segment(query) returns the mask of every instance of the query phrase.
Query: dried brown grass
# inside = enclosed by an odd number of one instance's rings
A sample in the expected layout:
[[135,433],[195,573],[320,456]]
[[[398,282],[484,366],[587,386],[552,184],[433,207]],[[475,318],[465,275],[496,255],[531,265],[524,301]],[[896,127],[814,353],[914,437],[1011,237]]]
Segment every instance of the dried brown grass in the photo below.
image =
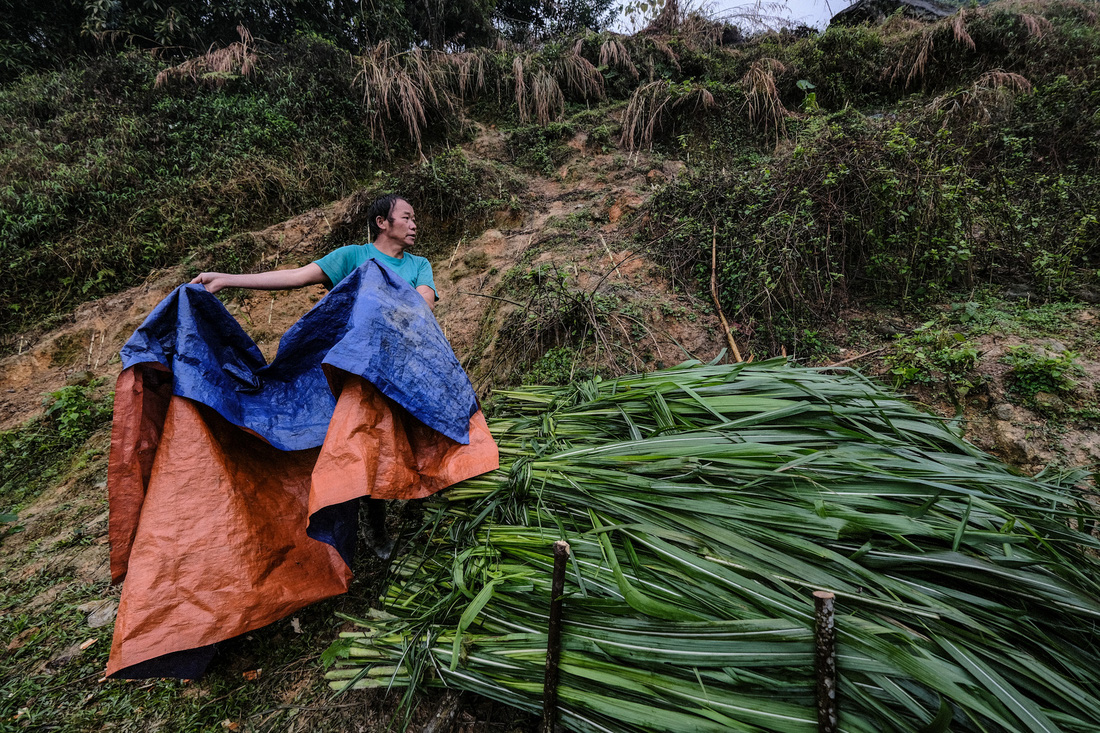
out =
[[785,134],[785,119],[793,114],[783,106],[775,79],[775,75],[786,71],[786,67],[776,59],[762,58],[752,62],[748,72],[740,79],[745,91],[746,100],[745,105],[751,123],[765,130],[773,130],[777,136],[781,133]]
[[521,122],[527,123],[533,120],[541,125],[546,125],[560,117],[564,111],[564,96],[558,82],[551,73],[530,54],[521,54],[514,57],[512,67],[512,80],[514,87],[514,96]]
[[664,0],[660,10],[650,23],[640,32],[645,35],[669,35],[676,31],[682,23],[683,17],[678,0]]
[[[896,62],[885,74],[893,83],[904,76],[904,87],[923,81],[935,56],[938,42],[951,42],[970,51],[978,51],[977,45],[967,26],[976,19],[985,18],[996,12],[1014,14],[1030,38],[1040,38],[1052,28],[1051,22],[1041,14],[1053,4],[1048,0],[1020,0],[1010,4],[1001,4],[992,9],[985,7],[960,9],[957,13],[934,24],[924,27],[901,51]],[[906,29],[899,29],[899,35],[905,34]],[[1074,0],[1061,5],[1076,4]]]
[[487,83],[487,54],[491,53],[486,49],[475,50],[451,53],[443,55],[445,62],[450,65],[453,78],[453,85],[457,90],[460,99],[467,100],[477,96],[485,90]]
[[543,126],[561,118],[564,112],[566,95],[584,99],[604,99],[605,87],[603,76],[593,64],[580,54],[581,40],[574,47],[551,59],[545,59],[536,53],[516,54],[512,61],[511,80],[515,101],[521,122],[526,123],[534,121]]
[[455,107],[455,101],[446,86],[446,67],[417,47],[399,54],[388,41],[383,41],[359,57],[359,69],[352,84],[360,90],[368,128],[372,139],[386,140],[385,129],[387,121],[400,120],[408,137],[421,149],[423,127],[427,124],[428,111],[451,112]]
[[1020,74],[999,70],[993,70],[984,73],[978,77],[970,87],[962,91],[938,97],[932,101],[928,107],[930,111],[944,113],[944,127],[953,122],[964,122],[984,124],[1000,120],[1007,116],[1013,107],[1018,95],[1032,93],[1032,83]]
[[943,35],[945,29],[949,30],[954,41],[971,49],[976,50],[976,44],[966,29],[966,21],[977,10],[960,9],[956,14],[924,28],[913,44],[903,50],[890,73],[891,82],[897,80],[904,72],[905,78],[904,86],[908,87],[914,81],[923,79],[935,52],[937,38]]
[[235,77],[251,77],[258,65],[258,57],[254,50],[254,40],[251,34],[243,25],[238,25],[237,30],[241,40],[220,49],[210,48],[206,54],[165,69],[156,75],[154,87],[161,88],[171,80],[186,80],[214,87],[222,87]]
[[608,38],[599,46],[599,63],[601,67],[618,69],[627,73],[634,79],[638,79],[640,75],[632,60],[630,52],[624,44],[615,38]]
[[716,103],[711,92],[699,85],[691,85],[685,90],[682,85],[674,85],[665,80],[657,80],[638,87],[630,99],[623,116],[621,143],[632,150],[644,147],[651,147],[657,133],[670,125],[674,113],[681,115],[685,112],[692,113],[714,107]]
[[1021,13],[1019,17],[1032,37],[1040,38],[1052,28],[1052,23],[1047,19],[1041,16],[1029,13]]
[[560,119],[564,111],[565,100],[561,89],[556,79],[547,69],[540,68],[532,78],[530,97],[535,118],[540,125],[546,125],[556,119]]
[[603,76],[593,64],[580,54],[577,48],[573,49],[560,55],[553,64],[553,70],[559,84],[565,92],[573,96],[585,99],[603,99],[605,86]]
[[[662,53],[669,62],[675,67],[678,72],[682,71],[678,55],[668,42],[661,38],[646,38],[647,45],[651,45],[653,49]],[[651,79],[654,67],[652,59],[652,55],[650,55],[650,62],[649,64]]]
[[720,46],[724,29],[724,24],[709,17],[705,14],[696,10],[685,13],[681,19],[677,32],[677,36],[685,46],[694,51],[708,51]]

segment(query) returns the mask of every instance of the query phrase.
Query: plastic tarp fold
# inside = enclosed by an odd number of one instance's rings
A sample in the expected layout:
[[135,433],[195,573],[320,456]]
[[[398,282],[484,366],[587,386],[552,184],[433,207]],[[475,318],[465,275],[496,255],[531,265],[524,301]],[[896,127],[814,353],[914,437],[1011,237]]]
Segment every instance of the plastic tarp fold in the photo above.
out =
[[347,591],[359,498],[418,499],[499,466],[498,453],[469,382],[421,295],[383,266],[370,261],[346,278],[285,334],[270,365],[221,303],[199,286],[181,286],[159,305],[122,349],[124,369],[117,382],[108,480],[112,579],[123,586],[107,673],[113,677],[199,676],[212,655],[212,644],[267,625],[313,602]]

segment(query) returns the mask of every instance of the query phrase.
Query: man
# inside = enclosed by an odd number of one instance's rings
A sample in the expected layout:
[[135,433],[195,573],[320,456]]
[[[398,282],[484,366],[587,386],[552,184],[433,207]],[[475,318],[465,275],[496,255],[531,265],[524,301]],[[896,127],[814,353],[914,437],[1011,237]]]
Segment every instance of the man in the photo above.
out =
[[431,266],[427,259],[405,252],[415,243],[416,227],[414,210],[407,200],[396,194],[390,194],[373,202],[368,212],[369,226],[374,243],[344,246],[305,266],[288,270],[277,270],[253,274],[229,274],[209,272],[201,273],[190,282],[203,285],[212,294],[226,287],[237,287],[265,290],[280,290],[298,288],[314,284],[322,284],[330,289],[362,264],[371,259],[379,261],[415,288],[433,311],[437,297]]
[[[276,270],[253,274],[201,273],[190,282],[202,285],[212,294],[226,287],[238,287],[263,290],[281,290],[321,284],[330,289],[365,262],[372,259],[379,261],[415,288],[433,311],[437,297],[431,265],[428,260],[404,251],[415,243],[416,227],[414,210],[407,200],[394,193],[375,200],[368,211],[369,225],[373,243],[340,247],[317,261],[296,269]],[[386,560],[391,556],[394,544],[385,526],[385,501],[369,498],[366,502],[370,543],[376,554]]]

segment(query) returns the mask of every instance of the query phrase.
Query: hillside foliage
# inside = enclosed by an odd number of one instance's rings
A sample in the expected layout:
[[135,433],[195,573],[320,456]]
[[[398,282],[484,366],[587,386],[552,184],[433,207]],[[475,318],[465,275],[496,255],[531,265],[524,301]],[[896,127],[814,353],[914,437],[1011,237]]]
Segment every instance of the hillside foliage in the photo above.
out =
[[[418,166],[470,138],[470,119],[503,126],[540,144],[520,147],[528,172],[553,173],[555,137],[563,130],[582,132],[608,149],[644,147],[688,162],[687,172],[647,201],[637,232],[685,287],[706,289],[712,247],[718,251],[720,298],[744,337],[765,334],[776,344],[803,322],[833,314],[854,296],[910,301],[990,281],[1028,283],[1042,297],[1074,297],[1096,286],[1100,227],[1100,31],[1092,3],[1028,0],[967,9],[930,26],[896,17],[879,27],[834,27],[816,35],[767,33],[743,39],[727,25],[688,13],[669,31],[628,37],[590,31],[549,40],[489,47],[411,46],[385,38],[350,53],[342,40],[301,32],[278,43],[257,40],[241,27],[236,40],[189,59],[169,61],[143,51],[99,55],[53,70],[30,70],[0,88],[0,171],[0,250],[9,272],[0,291],[1,331],[8,336],[98,296],[133,285],[154,269],[206,251],[226,269],[251,266],[248,248],[214,248],[214,244],[346,195],[385,169],[384,187],[395,188],[415,178]],[[521,205],[506,185],[507,173],[478,166],[469,191],[485,214]],[[550,27],[535,13],[525,23]]]

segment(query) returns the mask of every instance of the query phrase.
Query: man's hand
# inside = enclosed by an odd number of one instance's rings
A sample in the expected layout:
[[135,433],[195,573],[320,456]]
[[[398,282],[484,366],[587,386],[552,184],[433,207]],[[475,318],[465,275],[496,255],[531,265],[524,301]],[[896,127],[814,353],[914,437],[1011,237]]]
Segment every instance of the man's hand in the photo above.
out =
[[206,272],[200,274],[193,279],[189,284],[198,284],[203,285],[206,290],[213,294],[217,292],[225,287],[229,286],[228,278],[232,276],[222,273]]
[[299,268],[287,270],[277,270],[253,274],[230,274],[210,272],[202,273],[192,280],[191,284],[203,285],[208,292],[215,293],[226,287],[237,287],[264,290],[285,290],[298,288],[313,284],[325,283],[325,274],[315,262],[310,264]]

